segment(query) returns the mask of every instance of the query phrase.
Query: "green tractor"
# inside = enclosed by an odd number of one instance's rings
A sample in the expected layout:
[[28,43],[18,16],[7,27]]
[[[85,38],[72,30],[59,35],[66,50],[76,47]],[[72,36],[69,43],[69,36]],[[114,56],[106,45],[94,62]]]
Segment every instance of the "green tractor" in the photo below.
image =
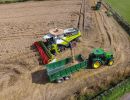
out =
[[92,65],[89,67],[91,67],[95,69],[99,68],[101,65],[105,65],[112,66],[114,62],[114,58],[112,53],[110,52],[106,52],[101,48],[97,48],[93,50],[89,55],[88,61],[88,65]]
[[98,2],[97,3],[95,7],[95,10],[99,10],[101,7],[102,2],[100,1]]

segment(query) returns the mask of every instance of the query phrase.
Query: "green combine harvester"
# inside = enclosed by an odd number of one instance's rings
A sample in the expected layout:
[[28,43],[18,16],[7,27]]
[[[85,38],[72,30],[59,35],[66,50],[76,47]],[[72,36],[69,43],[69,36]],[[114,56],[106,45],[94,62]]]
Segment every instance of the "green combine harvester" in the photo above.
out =
[[48,64],[46,66],[48,78],[49,78],[50,82],[54,82],[55,81],[59,83],[65,80],[68,80],[70,78],[71,74],[76,72],[82,69],[91,68],[97,69],[98,68],[102,66],[100,65],[105,65],[112,66],[114,62],[114,58],[112,53],[110,52],[106,52],[102,49],[101,48],[97,48],[95,49],[89,54],[89,58],[87,59],[86,59],[80,54],[75,56],[75,62],[77,63],[72,63],[72,57],[69,57],[62,60],[60,60],[56,62]]

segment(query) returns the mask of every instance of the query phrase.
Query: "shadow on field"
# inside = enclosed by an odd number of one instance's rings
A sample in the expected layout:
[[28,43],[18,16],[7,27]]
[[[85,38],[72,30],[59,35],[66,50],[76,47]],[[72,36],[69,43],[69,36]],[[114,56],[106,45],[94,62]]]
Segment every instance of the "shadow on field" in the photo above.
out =
[[48,79],[46,70],[41,70],[34,72],[31,74],[32,78],[32,83],[40,84],[44,84],[48,83]]

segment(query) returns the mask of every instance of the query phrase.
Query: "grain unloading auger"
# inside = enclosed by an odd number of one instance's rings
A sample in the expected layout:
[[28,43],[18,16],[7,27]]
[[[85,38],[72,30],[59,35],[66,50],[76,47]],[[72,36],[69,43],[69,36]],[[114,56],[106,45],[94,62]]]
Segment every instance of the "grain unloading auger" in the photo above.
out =
[[56,29],[58,28],[54,29],[53,29],[48,32],[50,33],[45,34],[43,37],[43,41],[39,41],[34,43],[34,45],[37,49],[42,59],[43,64],[48,64],[48,63],[56,61],[55,57],[54,59],[54,55],[55,55],[63,51],[67,48],[70,48],[70,43],[72,47],[76,45],[76,42],[80,41],[79,40],[79,36],[80,38],[81,34],[79,30],[75,28],[69,28],[64,30],[60,29]]

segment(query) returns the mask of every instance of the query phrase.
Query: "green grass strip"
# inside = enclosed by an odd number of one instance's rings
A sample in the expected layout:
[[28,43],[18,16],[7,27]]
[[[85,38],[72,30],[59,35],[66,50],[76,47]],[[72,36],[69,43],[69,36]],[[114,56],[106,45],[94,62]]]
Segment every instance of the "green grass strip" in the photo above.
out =
[[100,100],[119,100],[120,97],[129,92],[130,92],[130,78],[122,82],[113,88],[109,90],[105,93],[103,93],[103,94],[99,96]]
[[123,18],[127,21],[128,21],[129,24],[130,22],[130,0],[104,0],[109,3],[112,7],[113,8],[122,16],[123,16]]

